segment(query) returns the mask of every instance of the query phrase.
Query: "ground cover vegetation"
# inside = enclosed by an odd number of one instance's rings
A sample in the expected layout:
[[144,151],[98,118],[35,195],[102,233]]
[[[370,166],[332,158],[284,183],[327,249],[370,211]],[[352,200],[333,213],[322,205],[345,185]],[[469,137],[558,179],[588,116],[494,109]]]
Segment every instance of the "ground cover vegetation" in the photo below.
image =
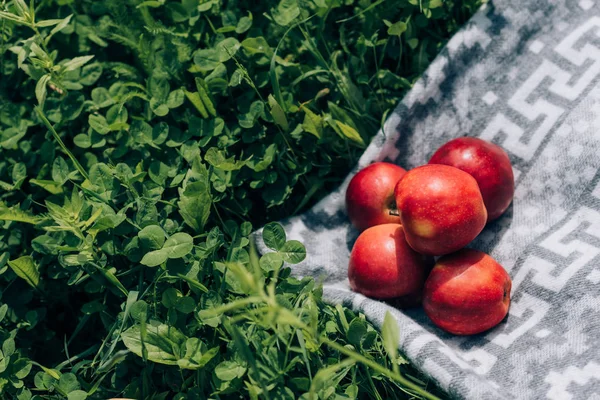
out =
[[[251,1],[197,0],[36,0],[0,0],[0,392],[2,399],[103,399],[114,397],[149,399],[354,399],[432,398],[441,395],[396,352],[398,332],[390,318],[379,333],[363,316],[344,307],[325,304],[317,281],[292,277],[293,265],[310,256],[299,241],[289,240],[276,220],[305,210],[339,184],[387,116],[450,37],[478,7],[479,0],[293,0]],[[250,233],[267,223],[262,239],[273,252],[260,256],[255,252]]]

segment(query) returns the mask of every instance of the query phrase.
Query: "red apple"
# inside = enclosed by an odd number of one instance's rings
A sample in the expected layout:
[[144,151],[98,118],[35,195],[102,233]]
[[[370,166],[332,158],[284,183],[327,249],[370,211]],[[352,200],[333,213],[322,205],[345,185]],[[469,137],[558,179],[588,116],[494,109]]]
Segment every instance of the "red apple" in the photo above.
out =
[[346,207],[348,215],[353,225],[359,230],[364,230],[372,226],[389,223],[400,223],[400,218],[396,215],[390,215],[390,210],[396,210],[394,194],[394,189],[398,181],[406,174],[406,170],[394,164],[383,162],[377,162],[366,167],[357,173],[350,182],[346,192]]
[[500,147],[494,144],[478,138],[464,137],[452,140],[439,148],[430,160],[428,164],[444,164],[458,168],[468,173],[474,177],[478,184],[488,213],[488,221],[494,220],[504,213],[509,206],[514,196],[514,175],[508,154]]
[[510,302],[511,280],[504,268],[490,256],[482,252],[469,249],[464,249],[456,253],[440,258],[427,279],[424,290],[423,306],[426,313],[435,325],[451,333],[458,335],[470,335],[483,332],[495,326],[503,320],[507,314]]
[[407,241],[412,248],[422,254],[438,256],[451,253],[464,247],[472,241],[484,228],[487,218],[487,214],[482,197],[476,181],[471,175],[454,167],[443,165],[425,165],[409,171],[398,183],[395,190],[396,201],[404,228]]
[[353,247],[350,257],[348,273],[351,289],[369,297],[381,299],[409,296],[419,297],[425,281],[433,263],[432,258],[417,253],[406,243],[403,227],[399,224],[384,224],[369,228],[360,234]]

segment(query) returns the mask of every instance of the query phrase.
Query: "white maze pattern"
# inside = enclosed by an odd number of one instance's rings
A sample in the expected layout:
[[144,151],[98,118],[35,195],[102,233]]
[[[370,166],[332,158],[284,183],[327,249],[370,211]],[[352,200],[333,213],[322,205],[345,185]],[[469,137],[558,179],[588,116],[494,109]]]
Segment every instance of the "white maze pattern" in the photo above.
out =
[[[554,51],[570,63],[576,66],[581,66],[587,61],[593,61],[582,75],[573,83],[574,75],[562,69],[551,61],[544,59],[539,66],[522,84],[508,101],[510,108],[528,121],[533,123],[541,118],[541,122],[534,128],[527,126],[523,127],[513,121],[503,113],[498,113],[486,128],[480,135],[482,139],[493,140],[501,133],[507,136],[500,144],[515,155],[527,161],[531,160],[541,143],[566,110],[544,98],[535,94],[542,85],[553,82],[547,89],[557,95],[572,101],[579,99],[581,95],[600,74],[600,48],[586,42],[579,50],[575,47],[591,32],[598,37],[600,32],[600,17],[594,16],[572,32],[555,47]],[[523,139],[525,133],[533,129],[533,134],[527,141]]]
[[510,155],[517,178],[517,189],[512,208],[499,220],[488,225],[473,246],[494,256],[507,270],[513,279],[512,302],[508,318],[490,332],[470,338],[453,337],[434,327],[421,310],[401,312],[388,305],[353,293],[348,286],[346,268],[352,244],[357,235],[344,217],[344,184],[306,214],[284,221],[289,237],[303,241],[310,257],[294,268],[294,274],[325,278],[324,295],[327,301],[351,305],[380,325],[387,310],[398,318],[401,351],[455,397],[478,400],[501,399],[600,399],[600,294],[600,207],[600,2],[559,0],[495,0],[483,7],[450,42],[389,118],[384,128],[367,148],[354,172],[374,161],[391,160],[409,169],[425,163],[441,144],[460,135],[478,136],[501,145]]

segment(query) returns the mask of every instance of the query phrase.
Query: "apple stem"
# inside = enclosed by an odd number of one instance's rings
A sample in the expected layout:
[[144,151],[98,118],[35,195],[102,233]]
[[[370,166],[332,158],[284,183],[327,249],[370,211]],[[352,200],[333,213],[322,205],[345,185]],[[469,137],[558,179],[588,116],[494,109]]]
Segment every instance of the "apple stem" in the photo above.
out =
[[395,210],[391,210],[389,211],[389,215],[396,216],[400,216],[400,215],[399,211],[394,209]]

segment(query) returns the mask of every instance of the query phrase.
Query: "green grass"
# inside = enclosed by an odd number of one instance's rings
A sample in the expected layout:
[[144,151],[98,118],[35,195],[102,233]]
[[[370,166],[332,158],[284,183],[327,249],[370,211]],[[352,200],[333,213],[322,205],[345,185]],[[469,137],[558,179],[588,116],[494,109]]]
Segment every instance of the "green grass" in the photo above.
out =
[[114,397],[153,399],[227,399],[231,398],[300,399],[368,398],[393,399],[445,397],[397,353],[395,324],[389,318],[380,334],[362,315],[323,303],[318,282],[290,277],[292,265],[309,256],[300,242],[288,241],[279,224],[269,224],[263,240],[274,251],[259,258],[249,241],[249,233],[267,223],[305,210],[340,184],[387,116],[450,37],[478,7],[480,1],[312,0],[255,1],[177,0],[49,0],[30,2],[1,0],[0,5],[0,323],[0,395],[7,399],[103,399]]

